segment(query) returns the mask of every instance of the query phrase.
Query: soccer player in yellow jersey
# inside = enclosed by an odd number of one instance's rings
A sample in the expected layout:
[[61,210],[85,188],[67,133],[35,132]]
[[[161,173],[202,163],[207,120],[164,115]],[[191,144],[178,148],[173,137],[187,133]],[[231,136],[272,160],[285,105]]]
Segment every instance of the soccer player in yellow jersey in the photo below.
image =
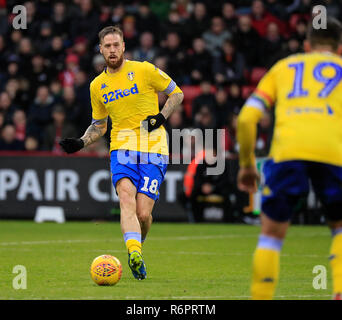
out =
[[238,175],[238,185],[241,191],[255,192],[258,176],[255,164],[254,150],[257,124],[266,109],[274,106],[275,118],[274,133],[269,158],[264,165],[264,177],[262,197],[261,232],[253,260],[253,271],[251,291],[252,299],[272,299],[279,275],[279,256],[290,220],[300,197],[308,195],[310,181],[317,196],[322,203],[333,238],[330,253],[333,282],[334,299],[341,299],[342,287],[342,59],[339,55],[341,51],[340,45],[342,28],[337,20],[328,18],[326,29],[309,28],[308,40],[304,43],[306,53],[293,55],[279,61],[262,78],[253,94],[247,100],[238,118],[238,140],[240,147],[240,169]]
[[[159,196],[159,188],[164,178],[168,162],[168,149],[166,131],[162,125],[170,115],[183,100],[183,93],[173,80],[165,73],[150,63],[131,61],[124,59],[125,45],[121,28],[110,26],[99,31],[100,51],[106,62],[106,69],[90,83],[90,89],[92,112],[92,123],[81,138],[68,138],[61,141],[61,145],[67,153],[73,153],[92,143],[104,135],[107,129],[107,117],[111,118],[112,122],[111,141],[110,145],[112,181],[118,195],[120,203],[120,222],[129,257],[128,263],[135,278],[141,280],[146,278],[146,268],[142,255],[141,248],[152,223],[152,210],[155,202]],[[158,92],[165,92],[169,97],[159,113]]]

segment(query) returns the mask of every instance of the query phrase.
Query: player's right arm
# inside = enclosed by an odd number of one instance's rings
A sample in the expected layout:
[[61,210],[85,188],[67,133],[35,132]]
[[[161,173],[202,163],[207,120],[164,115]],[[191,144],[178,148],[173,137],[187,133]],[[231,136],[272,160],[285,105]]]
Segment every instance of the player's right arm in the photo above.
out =
[[90,86],[90,92],[92,108],[92,123],[87,129],[84,134],[81,138],[67,138],[60,141],[60,144],[66,153],[74,153],[98,140],[106,133],[107,129],[108,112],[107,111],[98,98],[97,91],[98,91],[93,81]]
[[256,183],[259,177],[256,167],[254,151],[255,147],[257,132],[257,125],[262,117],[265,110],[273,105],[276,97],[276,84],[274,74],[274,66],[262,79],[253,93],[247,100],[240,113],[238,118],[237,135],[237,140],[239,144],[239,163],[240,169],[238,175],[238,186],[240,190],[248,192],[255,192],[257,189]]

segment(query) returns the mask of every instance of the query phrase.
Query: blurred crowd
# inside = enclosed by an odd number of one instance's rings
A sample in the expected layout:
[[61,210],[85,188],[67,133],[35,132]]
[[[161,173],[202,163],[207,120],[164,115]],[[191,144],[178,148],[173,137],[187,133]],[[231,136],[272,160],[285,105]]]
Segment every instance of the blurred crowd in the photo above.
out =
[[[56,1],[40,0],[23,2],[27,12],[27,29],[13,29],[12,22],[15,16],[12,11],[17,2],[9,0],[0,0],[0,150],[52,151],[57,154],[62,154],[58,141],[63,137],[80,137],[91,122],[91,112],[89,84],[103,69],[105,64],[98,47],[98,32],[104,27],[110,25],[120,25],[123,30],[126,47],[126,59],[152,62],[171,76],[183,90],[185,94],[184,104],[168,120],[166,128],[170,133],[173,128],[224,129],[223,145],[228,155],[234,159],[238,151],[235,134],[237,116],[245,100],[265,72],[279,59],[303,51],[303,42],[311,17],[312,7],[318,3],[326,6],[328,14],[341,20],[342,8],[339,1],[329,0],[322,1],[300,0],[246,0],[216,1],[202,0],[122,1],[90,0]],[[266,155],[272,133],[272,114],[266,114],[259,126],[256,149],[258,156]],[[84,151],[103,155],[108,153],[109,131],[104,138]],[[166,97],[160,94],[160,106],[165,102]]]

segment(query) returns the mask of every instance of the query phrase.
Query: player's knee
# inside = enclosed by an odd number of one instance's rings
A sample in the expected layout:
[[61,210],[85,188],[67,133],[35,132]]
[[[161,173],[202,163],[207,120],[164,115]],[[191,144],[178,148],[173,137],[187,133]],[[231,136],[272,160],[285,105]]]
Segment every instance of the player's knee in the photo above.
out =
[[262,226],[261,227],[261,233],[267,236],[268,236],[280,239],[284,239],[286,235],[286,232],[288,228],[289,224],[289,222],[279,222],[274,220],[270,218],[265,214],[263,213],[261,217]]
[[122,178],[124,179],[119,180],[116,185],[116,189],[119,197],[128,196],[134,198],[136,194],[136,189],[132,182],[128,179],[126,178]]
[[116,189],[117,189],[119,200],[121,205],[124,204],[126,205],[133,204],[131,205],[135,204],[135,195],[136,193],[134,188],[127,183],[123,183],[125,182],[118,184]]
[[150,220],[148,219],[152,219],[152,216],[150,212],[148,211],[150,210],[142,209],[138,209],[137,212],[137,217],[140,222],[146,222]]

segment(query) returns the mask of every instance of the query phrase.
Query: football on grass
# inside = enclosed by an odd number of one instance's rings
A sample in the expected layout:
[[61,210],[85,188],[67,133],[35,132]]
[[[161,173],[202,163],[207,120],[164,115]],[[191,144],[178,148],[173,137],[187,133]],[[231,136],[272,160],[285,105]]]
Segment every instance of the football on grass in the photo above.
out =
[[95,283],[101,286],[111,286],[116,284],[120,280],[122,273],[122,267],[120,261],[115,257],[111,255],[102,255],[95,258],[92,263],[90,269],[91,277]]

